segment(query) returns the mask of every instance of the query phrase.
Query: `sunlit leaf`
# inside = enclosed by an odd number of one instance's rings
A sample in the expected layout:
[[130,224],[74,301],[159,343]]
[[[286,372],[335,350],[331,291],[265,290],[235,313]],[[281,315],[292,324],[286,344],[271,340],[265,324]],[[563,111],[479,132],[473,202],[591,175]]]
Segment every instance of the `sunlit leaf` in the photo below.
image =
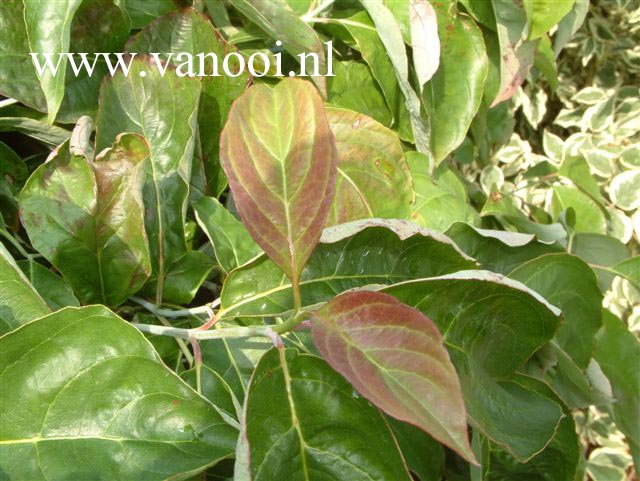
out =
[[348,379],[360,393],[388,414],[398,419],[416,425],[470,461],[475,461],[467,436],[466,413],[457,376],[436,326],[419,311],[403,304],[390,295],[363,291],[340,295],[312,314],[312,331],[315,344],[330,365]]
[[319,239],[333,199],[337,166],[336,146],[321,99],[311,84],[300,80],[287,79],[272,88],[265,85],[256,85],[243,94],[232,108],[221,139],[221,161],[228,178],[239,214],[254,239],[295,284],[305,264]]

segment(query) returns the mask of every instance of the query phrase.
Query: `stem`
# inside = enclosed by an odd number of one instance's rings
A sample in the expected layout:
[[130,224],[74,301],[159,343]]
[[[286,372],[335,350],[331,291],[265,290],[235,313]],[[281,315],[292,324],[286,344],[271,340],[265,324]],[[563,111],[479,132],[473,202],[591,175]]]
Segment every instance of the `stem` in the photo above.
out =
[[307,312],[298,312],[287,320],[281,324],[277,324],[271,328],[273,331],[279,334],[282,334],[291,330],[292,330],[303,322],[307,316]]
[[211,303],[206,305],[192,308],[177,310],[164,309],[156,307],[154,304],[141,298],[135,296],[130,298],[133,301],[142,306],[153,314],[163,316],[169,318],[174,318],[194,316],[201,314],[210,314],[212,309],[220,305],[220,299],[218,298]]
[[4,229],[0,229],[0,235],[1,235],[7,239],[16,249],[22,256],[28,259],[32,257],[32,255],[27,252],[20,244],[17,240],[6,231]]
[[193,339],[202,340],[260,336],[270,338],[277,327],[285,325],[273,326],[268,326],[230,327],[212,330],[187,329],[155,325],[132,323],[131,325],[144,333],[169,336],[189,340]]
[[[186,344],[183,339],[177,338],[176,337],[176,341],[182,353],[187,360],[188,364],[192,367],[194,363],[194,359],[189,350]],[[168,320],[162,316],[157,316],[164,326],[168,327],[172,327]]]
[[195,365],[196,375],[196,389],[199,394],[202,394],[201,377],[202,360],[202,356],[200,346],[198,340],[192,338],[190,341],[193,349]]
[[315,17],[331,6],[336,0],[327,0],[322,2],[314,9],[306,13],[302,18],[303,21],[306,22]]

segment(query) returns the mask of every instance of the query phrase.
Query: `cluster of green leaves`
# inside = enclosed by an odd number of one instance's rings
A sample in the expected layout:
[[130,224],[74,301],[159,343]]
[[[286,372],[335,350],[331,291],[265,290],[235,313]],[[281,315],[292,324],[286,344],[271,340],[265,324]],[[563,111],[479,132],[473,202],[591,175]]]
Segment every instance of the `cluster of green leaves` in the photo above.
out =
[[[613,281],[640,285],[640,262],[615,236],[613,217],[637,209],[631,174],[637,155],[609,139],[637,139],[636,93],[625,85],[600,86],[606,97],[582,104],[574,95],[561,97],[586,120],[584,149],[610,153],[612,183],[603,188],[591,175],[589,156],[547,133],[548,158],[515,151],[523,142],[510,139],[511,98],[530,74],[557,81],[554,58],[584,21],[587,1],[361,0],[199,0],[178,10],[173,1],[110,0],[51,2],[9,0],[0,4],[0,22],[9,34],[0,47],[0,91],[10,99],[0,108],[0,131],[10,133],[0,145],[2,205],[0,299],[0,473],[8,480],[163,480],[167,479],[302,480],[580,480],[586,475],[578,434],[585,421],[573,411],[612,418],[640,467],[640,342],[615,314],[603,308],[603,296]],[[294,66],[300,52],[314,52],[325,66],[324,40],[334,42],[334,78],[180,77],[171,64],[163,76],[143,54],[155,52],[282,53],[285,64]],[[129,74],[83,76],[36,76],[28,52],[118,52],[138,52]],[[516,194],[521,179],[552,181],[549,211]],[[602,210],[603,224],[576,200],[581,195]],[[535,105],[518,96],[528,119],[536,118]],[[601,120],[609,108],[616,120]],[[599,465],[590,459],[590,477]]]

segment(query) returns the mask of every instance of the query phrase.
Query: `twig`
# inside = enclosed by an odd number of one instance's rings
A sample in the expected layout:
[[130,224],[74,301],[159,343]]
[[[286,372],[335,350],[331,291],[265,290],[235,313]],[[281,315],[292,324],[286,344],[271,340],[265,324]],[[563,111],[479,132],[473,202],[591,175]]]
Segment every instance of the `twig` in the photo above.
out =
[[164,326],[145,324],[132,323],[132,326],[143,332],[151,334],[169,336],[189,340],[193,339],[200,340],[261,336],[271,339],[274,331],[273,326],[267,326],[229,327],[213,330],[187,329]]
[[221,301],[220,298],[216,299],[212,303],[202,306],[186,309],[176,310],[157,308],[154,304],[141,298],[135,296],[130,298],[133,301],[142,306],[153,314],[160,315],[169,318],[174,318],[194,316],[201,314],[206,314],[211,315],[212,309],[219,306]]

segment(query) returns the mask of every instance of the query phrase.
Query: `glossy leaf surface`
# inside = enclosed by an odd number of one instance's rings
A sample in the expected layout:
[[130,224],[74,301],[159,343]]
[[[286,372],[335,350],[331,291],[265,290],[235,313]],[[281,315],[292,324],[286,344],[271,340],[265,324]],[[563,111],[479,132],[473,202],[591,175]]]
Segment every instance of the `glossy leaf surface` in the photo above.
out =
[[467,438],[466,413],[456,372],[444,347],[440,333],[433,323],[419,311],[403,304],[387,294],[363,291],[341,294],[312,315],[312,333],[315,344],[328,363],[345,377],[361,394],[388,414],[400,420],[416,425],[470,461],[475,460]]
[[506,448],[521,460],[529,459],[541,450],[550,440],[563,413],[556,403],[523,386],[512,378],[517,369],[537,350],[550,340],[560,323],[560,311],[548,304],[543,298],[520,283],[486,271],[466,271],[434,278],[404,282],[381,289],[409,305],[416,307],[434,321],[440,331],[459,375],[464,398],[470,420],[493,440]]
[[155,281],[155,295],[158,301],[162,299],[164,281],[172,263],[187,252],[184,228],[189,183],[191,176],[198,106],[201,84],[197,78],[179,78],[170,66],[163,76],[150,58],[138,57],[132,61],[128,76],[118,73],[103,84],[101,91],[101,102],[97,122],[96,149],[100,150],[110,144],[120,132],[126,131],[139,133],[144,136],[149,144],[150,161],[146,162],[143,195],[145,210],[145,223],[153,269],[151,281]]
[[[229,182],[241,218],[254,239],[278,266],[295,282],[319,239],[333,199],[337,166],[337,153],[335,144],[320,97],[311,84],[300,80],[286,79],[273,88],[257,84],[241,96],[232,108],[221,139],[221,161]],[[307,202],[311,198],[318,202]]]
[[339,160],[337,170],[335,198],[332,205],[327,224],[334,225],[365,218],[408,218],[413,197],[411,191],[412,179],[405,159],[400,140],[396,134],[367,116],[348,110],[331,108],[327,111],[330,127],[335,137]]
[[85,303],[98,302],[117,306],[142,287],[150,272],[149,253],[143,223],[143,210],[141,198],[141,168],[150,154],[144,138],[134,134],[125,134],[117,138],[113,147],[105,151],[91,164],[83,154],[71,150],[68,143],[62,144],[51,159],[39,167],[28,180],[20,198],[22,221],[34,246],[69,280],[79,298]]
[[[157,354],[142,334],[102,306],[68,308],[42,318],[6,335],[1,338],[0,377],[2,405],[12,407],[2,412],[1,469],[10,479],[31,480],[110,479],[159,481],[186,473],[199,471],[232,453],[238,432],[223,421],[211,404],[197,394],[161,363]],[[102,394],[95,396],[95,386],[99,379]]]
[[0,243],[0,333],[4,333],[32,320],[50,313],[50,309],[22,272],[5,246]]
[[[419,277],[434,276],[474,267],[472,260],[461,253],[452,242],[440,234],[404,221],[375,219],[367,219],[325,229],[321,240],[301,276],[302,305],[311,305],[331,299],[335,294],[351,288],[374,284],[390,284]],[[282,314],[292,308],[291,284],[270,260],[264,256],[230,274],[225,283],[222,294],[222,307],[225,315],[258,316]]]
[[[319,479],[330,481],[358,480],[407,481],[411,479],[389,428],[380,412],[365,400],[354,393],[353,388],[323,361],[315,356],[297,354],[294,350],[280,351],[273,349],[262,358],[251,380],[245,407],[242,436],[247,437],[252,481],[271,481],[277,479],[296,481]],[[266,409],[269,406],[278,406],[277,410]]]

